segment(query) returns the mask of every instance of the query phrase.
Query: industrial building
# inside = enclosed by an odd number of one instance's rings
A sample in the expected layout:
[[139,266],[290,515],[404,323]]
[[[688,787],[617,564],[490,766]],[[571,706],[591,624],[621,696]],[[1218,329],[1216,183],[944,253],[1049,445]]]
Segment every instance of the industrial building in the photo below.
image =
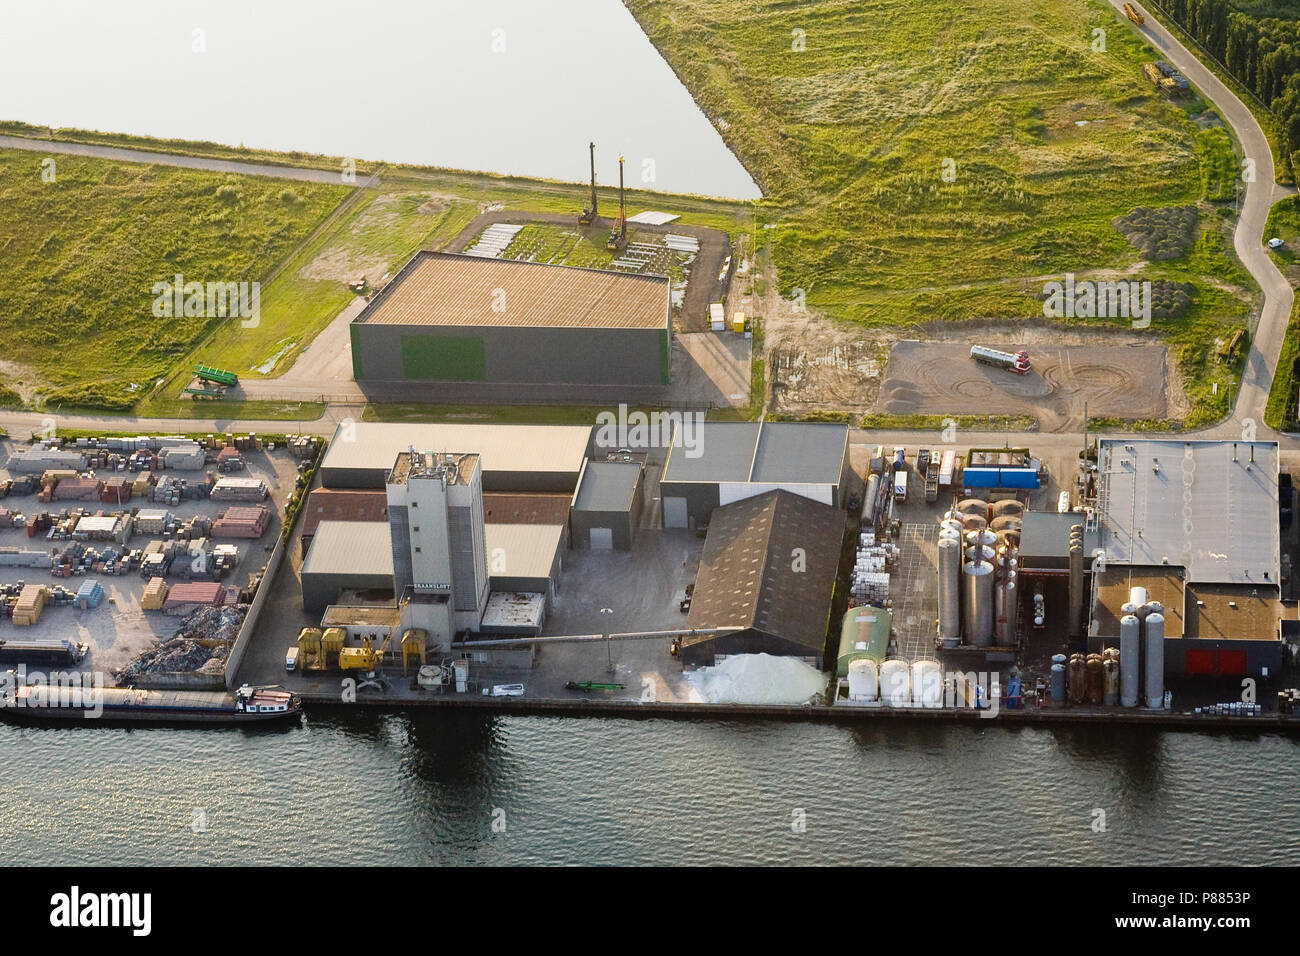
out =
[[343,422],[337,428],[320,465],[322,486],[332,489],[383,489],[396,455],[413,447],[437,452],[473,448],[480,458],[484,493],[560,493],[572,495],[590,446],[592,430],[590,426]]
[[393,560],[389,527],[386,522],[347,522],[325,521],[319,523],[301,573],[303,608],[308,611],[318,612],[337,602],[341,592],[367,590],[390,594],[393,589]]
[[1113,440],[1099,442],[1096,507],[1097,548],[1094,553],[1090,638],[1112,644],[1119,639],[1121,619],[1135,589],[1164,608],[1164,673],[1171,677],[1277,675],[1282,663],[1280,572],[1278,445],[1272,442]]
[[590,460],[585,464],[569,513],[570,539],[574,548],[589,548],[593,550],[631,550],[643,502],[644,457],[624,456],[621,460]]
[[828,621],[845,532],[845,515],[837,508],[779,488],[725,505],[714,511],[705,542],[688,619],[688,628],[736,627],[741,630],[714,636],[697,636],[684,639],[680,651],[684,663],[707,666],[723,656],[747,653],[764,653],[802,658],[820,669],[828,630]]
[[842,507],[847,499],[849,484],[853,474],[849,459],[849,428],[846,424],[777,422],[706,422],[694,429],[697,433],[688,445],[675,431],[660,484],[664,528],[704,527],[717,507],[779,489],[834,507]]
[[561,570],[565,529],[563,525],[525,524],[487,524],[486,529],[490,592],[516,592],[543,596],[542,611],[548,610],[556,595],[556,585]]
[[326,521],[343,522],[387,522],[387,497],[385,492],[376,490],[336,490],[317,488],[311,492],[303,509],[303,523],[301,533],[301,552],[305,555],[308,551],[319,524]]
[[668,278],[478,256],[422,251],[417,253],[364,309],[350,326],[354,377],[357,382],[473,383],[507,386],[534,385],[661,386],[669,382],[671,335]]

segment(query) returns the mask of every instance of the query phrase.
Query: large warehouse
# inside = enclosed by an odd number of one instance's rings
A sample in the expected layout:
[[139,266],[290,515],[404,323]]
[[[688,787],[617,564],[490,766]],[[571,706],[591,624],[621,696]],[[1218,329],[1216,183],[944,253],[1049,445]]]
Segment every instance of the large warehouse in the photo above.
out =
[[849,427],[844,424],[776,422],[707,422],[698,426],[690,442],[683,441],[675,433],[660,483],[664,528],[682,528],[707,525],[715,508],[779,488],[838,508],[846,502],[852,471],[849,459]]
[[781,489],[719,507],[713,516],[703,550],[687,623],[689,628],[737,627],[741,630],[725,634],[684,639],[681,650],[683,662],[707,666],[723,656],[757,652],[801,658],[821,668],[828,629],[828,623],[845,531],[845,517],[838,509]]
[[353,321],[350,327],[354,376],[358,382],[475,383],[505,386],[521,385],[664,386],[669,380],[671,327],[668,277],[632,275],[616,272],[458,254],[422,251],[417,253]]
[[388,423],[344,422],[337,428],[320,465],[322,485],[332,489],[385,489],[385,480],[398,453],[414,448],[425,451],[472,450],[481,457],[483,492],[574,493],[591,440],[591,426],[421,423],[402,424]]
[[1276,676],[1282,661],[1281,623],[1278,446],[1273,442],[1253,442],[1113,439],[1098,444],[1097,558],[1093,562],[1093,599],[1090,634],[1112,644],[1118,637],[1119,618],[1134,586],[1165,607],[1165,671],[1168,676]]

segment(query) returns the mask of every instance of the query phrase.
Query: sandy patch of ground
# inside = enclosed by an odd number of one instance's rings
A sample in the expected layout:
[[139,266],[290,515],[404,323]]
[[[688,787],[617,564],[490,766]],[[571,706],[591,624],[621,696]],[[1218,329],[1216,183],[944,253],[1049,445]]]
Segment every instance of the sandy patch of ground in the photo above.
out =
[[49,389],[50,385],[34,367],[8,360],[0,359],[0,383],[12,389],[19,394],[25,404],[33,402],[43,390]]

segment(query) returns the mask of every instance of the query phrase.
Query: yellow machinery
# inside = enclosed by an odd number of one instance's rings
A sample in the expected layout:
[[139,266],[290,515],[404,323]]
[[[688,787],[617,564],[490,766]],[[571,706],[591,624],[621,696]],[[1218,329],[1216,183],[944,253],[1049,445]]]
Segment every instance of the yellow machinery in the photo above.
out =
[[368,673],[375,671],[382,662],[388,646],[392,639],[392,632],[390,632],[377,651],[374,647],[371,640],[368,636],[362,637],[362,645],[358,647],[344,647],[340,649],[338,656],[339,667],[343,670],[353,670]]
[[320,655],[322,631],[315,627],[304,627],[300,632],[297,643],[299,654],[302,659],[302,666],[306,666],[309,661],[314,666],[321,666],[322,662]]
[[346,629],[339,627],[329,627],[323,633],[320,640],[321,665],[328,667],[332,660],[338,660],[343,649],[347,634]]
[[422,667],[426,662],[426,650],[428,634],[424,629],[407,629],[402,636],[401,643],[403,674],[407,672],[408,667],[412,662]]

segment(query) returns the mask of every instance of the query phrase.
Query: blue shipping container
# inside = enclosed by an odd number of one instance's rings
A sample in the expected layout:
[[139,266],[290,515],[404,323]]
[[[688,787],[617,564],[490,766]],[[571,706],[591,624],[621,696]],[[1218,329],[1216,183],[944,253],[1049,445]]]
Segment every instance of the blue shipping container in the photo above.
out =
[[1028,468],[995,467],[966,467],[963,473],[963,485],[967,488],[997,488],[1020,489],[1036,489],[1040,487],[1039,479],[1035,470]]

